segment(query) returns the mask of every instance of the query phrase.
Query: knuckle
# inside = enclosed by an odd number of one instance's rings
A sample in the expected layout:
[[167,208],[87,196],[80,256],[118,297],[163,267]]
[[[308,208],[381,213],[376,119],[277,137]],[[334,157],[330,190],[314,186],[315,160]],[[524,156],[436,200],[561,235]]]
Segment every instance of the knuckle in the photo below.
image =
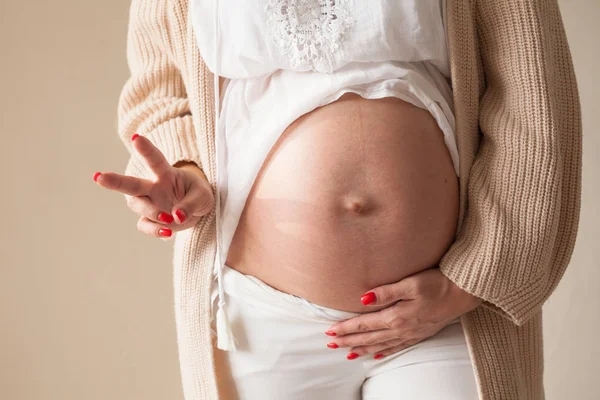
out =
[[390,329],[393,328],[394,323],[395,319],[396,318],[394,314],[388,312],[384,314],[383,319],[384,324],[386,328]]
[[400,328],[404,326],[406,322],[405,318],[402,317],[393,312],[395,310],[391,309],[388,309],[384,316],[384,322],[385,326],[389,329],[395,329]]
[[377,300],[378,304],[384,304],[389,302],[390,300],[391,294],[389,289],[387,288],[379,288],[375,290],[374,290]]
[[131,186],[134,192],[137,193],[140,191],[141,185],[140,180],[138,179],[133,179],[131,183]]
[[204,215],[208,213],[212,210],[214,203],[212,196],[211,196],[207,194],[199,196],[198,200],[198,204],[197,208],[196,215],[200,214]]
[[369,327],[363,321],[359,321],[356,328],[357,331],[364,332],[369,330]]
[[387,329],[393,329],[394,327],[394,319],[392,318],[386,318],[382,321],[384,322],[384,327]]
[[364,348],[364,353],[367,354],[373,354],[377,352],[378,352],[378,346],[374,345],[370,345],[365,347]]
[[415,295],[419,295],[423,293],[424,291],[424,287],[423,282],[419,279],[414,279],[412,283],[412,290]]
[[396,316],[394,316],[394,317],[389,320],[391,321],[388,321],[389,327],[392,329],[396,329],[401,328],[405,326],[406,321],[404,318]]
[[196,200],[199,205],[209,205],[214,201],[215,195],[214,195],[211,187],[206,185],[201,184],[193,187],[194,197],[195,195]]
[[133,210],[135,202],[136,202],[136,197],[127,195],[126,198],[126,203],[129,208]]
[[400,328],[405,327],[407,323],[407,319],[402,317],[396,317],[396,318],[393,322],[393,327],[396,328]]
[[396,328],[396,326],[395,317],[389,317],[384,320],[385,327],[388,329],[392,329]]
[[369,336],[363,341],[362,345],[366,345],[369,346],[374,345],[380,342],[373,336]]
[[379,354],[388,355],[390,350],[390,347],[388,346],[383,346],[381,347],[373,350],[375,350],[374,352]]
[[156,227],[157,224],[154,223],[150,220],[142,216],[138,219],[137,226],[138,231],[139,231],[150,236],[157,237],[162,237],[159,233],[159,229],[162,227]]
[[402,350],[407,347],[402,343],[398,344],[393,345],[395,346],[391,346],[386,350],[388,353],[389,354],[393,354],[398,352]]
[[206,211],[207,213],[211,211],[215,206],[216,204],[215,197],[211,191],[208,191],[206,197]]
[[379,342],[377,348],[375,349],[376,351],[379,350],[386,349],[390,347],[390,341],[382,341],[384,342]]
[[114,180],[114,186],[115,190],[118,190],[122,189],[123,183],[123,179],[121,178],[119,178]]

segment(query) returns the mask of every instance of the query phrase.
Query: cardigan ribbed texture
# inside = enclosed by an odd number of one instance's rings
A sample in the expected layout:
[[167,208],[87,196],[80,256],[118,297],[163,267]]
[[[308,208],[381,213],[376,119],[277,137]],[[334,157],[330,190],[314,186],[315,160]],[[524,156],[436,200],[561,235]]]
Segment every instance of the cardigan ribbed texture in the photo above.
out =
[[[447,0],[448,35],[457,142],[460,159],[460,207],[456,239],[439,264],[442,273],[464,290],[484,299],[483,305],[461,317],[481,400],[543,399],[542,305],[557,286],[569,262],[574,247],[580,215],[582,138],[580,101],[573,64],[557,0]],[[188,0],[133,0],[131,5],[127,55],[131,75],[121,94],[118,110],[119,134],[131,154],[125,174],[152,179],[152,174],[130,145],[133,132],[148,137],[164,154],[171,164],[184,160],[196,162],[204,171],[215,191],[216,175],[214,136],[214,96],[212,74],[202,61],[188,17]],[[215,341],[211,331],[210,291],[216,246],[215,209],[190,229],[175,234],[173,255],[176,328],[183,388],[185,400],[226,400],[218,395],[218,371],[214,362]]]

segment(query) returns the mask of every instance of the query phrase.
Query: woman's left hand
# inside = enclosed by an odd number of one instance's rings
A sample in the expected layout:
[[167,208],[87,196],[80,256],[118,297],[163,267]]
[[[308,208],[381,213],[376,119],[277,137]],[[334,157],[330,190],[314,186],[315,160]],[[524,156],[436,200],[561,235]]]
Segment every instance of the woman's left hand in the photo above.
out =
[[327,347],[333,348],[350,347],[347,358],[352,359],[369,354],[375,354],[376,359],[395,353],[434,335],[458,317],[480,305],[484,301],[464,291],[442,274],[437,266],[409,276],[396,283],[380,286],[363,295],[361,299],[363,304],[378,305],[390,304],[390,306],[375,312],[363,314],[332,325],[326,334],[335,337]]

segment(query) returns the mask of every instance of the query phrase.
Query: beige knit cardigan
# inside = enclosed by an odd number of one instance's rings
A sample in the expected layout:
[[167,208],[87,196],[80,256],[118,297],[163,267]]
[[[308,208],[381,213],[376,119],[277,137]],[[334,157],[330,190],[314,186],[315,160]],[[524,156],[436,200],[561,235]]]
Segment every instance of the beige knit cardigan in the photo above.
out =
[[[580,212],[582,133],[579,95],[569,48],[557,0],[447,0],[449,50],[458,148],[460,159],[460,209],[456,240],[439,264],[442,273],[465,290],[485,300],[482,306],[461,317],[482,400],[543,399],[542,305],[556,287],[569,262],[575,242]],[[132,0],[127,53],[131,76],[123,89],[119,103],[119,134],[131,154],[125,174],[141,177],[153,177],[131,146],[132,133],[144,135],[160,148],[171,164],[187,159],[202,167],[215,190],[215,164],[213,76],[201,59],[188,16],[188,0]],[[192,228],[174,235],[174,261],[175,313],[183,389],[186,400],[218,399],[218,371],[214,360],[215,342],[211,337],[210,286],[215,250],[215,214],[214,209]]]

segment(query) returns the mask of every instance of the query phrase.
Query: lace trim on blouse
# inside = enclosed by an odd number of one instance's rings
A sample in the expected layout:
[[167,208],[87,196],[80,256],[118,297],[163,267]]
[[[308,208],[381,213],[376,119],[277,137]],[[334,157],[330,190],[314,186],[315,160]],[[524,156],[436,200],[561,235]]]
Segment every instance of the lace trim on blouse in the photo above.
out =
[[265,8],[270,36],[280,50],[281,54],[287,57],[292,68],[301,71],[311,70],[321,72],[334,72],[334,53],[340,49],[345,34],[354,24],[348,0],[267,0]]

